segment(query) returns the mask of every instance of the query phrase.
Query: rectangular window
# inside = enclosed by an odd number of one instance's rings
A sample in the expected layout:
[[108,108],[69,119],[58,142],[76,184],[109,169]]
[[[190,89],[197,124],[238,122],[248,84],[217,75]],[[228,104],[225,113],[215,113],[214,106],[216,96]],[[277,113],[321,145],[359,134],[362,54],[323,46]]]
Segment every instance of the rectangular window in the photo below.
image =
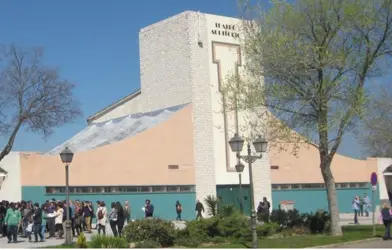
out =
[[148,187],[144,186],[139,188],[139,192],[151,192],[151,187]]
[[346,183],[340,183],[340,188],[348,188],[349,185]]
[[357,188],[358,187],[358,183],[349,183],[349,187],[352,188]]
[[166,186],[153,186],[152,188],[152,192],[166,192]]
[[362,188],[367,187],[368,183],[358,183],[358,187]]
[[180,186],[180,192],[194,192],[195,190],[194,191],[194,186]]
[[291,187],[291,189],[300,189],[300,187],[301,189],[300,184],[292,184]]
[[280,187],[282,189],[290,189],[290,185],[288,184],[281,184]]
[[100,193],[104,192],[104,188],[100,187],[92,187],[92,193]]
[[280,185],[278,184],[272,184],[272,189],[275,190],[279,190],[280,189]]
[[167,186],[167,192],[179,192],[180,190],[178,186]]

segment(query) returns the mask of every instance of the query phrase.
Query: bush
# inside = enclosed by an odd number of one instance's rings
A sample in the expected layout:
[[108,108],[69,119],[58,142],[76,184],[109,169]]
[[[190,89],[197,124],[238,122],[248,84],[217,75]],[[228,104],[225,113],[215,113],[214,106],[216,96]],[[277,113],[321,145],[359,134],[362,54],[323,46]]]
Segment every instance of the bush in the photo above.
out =
[[130,242],[142,242],[151,241],[156,242],[162,247],[169,247],[174,245],[175,235],[176,237],[176,231],[174,225],[169,221],[165,221],[161,219],[152,219],[148,220],[138,220],[130,222],[124,229],[124,235],[126,239]]
[[257,233],[259,237],[265,237],[274,235],[278,230],[280,226],[276,223],[265,223],[265,224],[257,226]]
[[219,222],[219,218],[213,217],[211,218],[203,219],[199,221],[196,220],[187,222],[186,225],[188,226],[186,227],[190,238],[197,239],[203,242],[208,242],[210,238],[217,237],[215,236],[220,236],[220,232],[218,226]]
[[175,242],[177,246],[181,246],[189,248],[196,248],[203,242],[199,239],[193,238],[177,238]]
[[160,248],[160,244],[158,242],[151,240],[147,240],[145,241],[136,243],[134,248]]
[[90,243],[91,248],[129,248],[129,245],[125,238],[109,236],[94,235]]
[[312,213],[307,215],[307,223],[308,227],[310,230],[310,232],[314,234],[319,233],[323,233],[330,230],[330,216],[328,212],[323,210],[319,210],[315,213]]
[[78,237],[76,244],[76,247],[79,248],[88,248],[87,241],[86,237],[85,237],[84,233],[81,233]]

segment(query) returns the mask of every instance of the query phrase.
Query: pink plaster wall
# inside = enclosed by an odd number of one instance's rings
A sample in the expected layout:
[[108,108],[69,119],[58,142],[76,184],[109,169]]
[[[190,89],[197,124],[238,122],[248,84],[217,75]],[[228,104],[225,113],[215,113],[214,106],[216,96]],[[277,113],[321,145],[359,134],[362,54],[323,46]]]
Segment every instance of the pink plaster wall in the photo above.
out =
[[[194,185],[195,181],[194,170],[193,141],[192,112],[192,105],[188,105],[181,110],[173,114],[168,120],[134,136],[113,144],[108,145],[87,151],[76,153],[70,168],[70,186],[135,185]],[[21,155],[21,186],[53,186],[65,184],[65,170],[59,156],[46,156],[35,153]],[[169,165],[179,165],[179,170],[168,170]]]
[[[307,146],[301,146],[297,156],[293,155],[291,146],[286,147],[288,151],[281,151],[276,148],[269,148],[269,155],[271,167],[272,165],[279,166],[279,169],[271,169],[271,173],[272,183],[276,184],[293,183],[324,183],[319,166],[320,162],[318,149],[312,145]],[[366,160],[359,160],[336,154],[334,157],[331,168],[336,182],[370,182],[370,174],[377,170],[377,162],[375,158],[370,158]]]

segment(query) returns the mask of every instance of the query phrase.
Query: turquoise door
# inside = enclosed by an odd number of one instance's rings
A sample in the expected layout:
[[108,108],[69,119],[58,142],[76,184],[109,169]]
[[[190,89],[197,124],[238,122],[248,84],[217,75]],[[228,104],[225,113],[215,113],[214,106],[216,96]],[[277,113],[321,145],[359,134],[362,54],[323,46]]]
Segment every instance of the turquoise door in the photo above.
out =
[[[249,185],[242,185],[242,186],[241,190],[239,185],[217,185],[216,187],[217,191],[217,195],[221,200],[221,204],[230,205],[234,205],[240,212],[241,208],[241,204],[243,203],[242,208],[243,206],[243,212],[247,215],[251,214],[250,213],[250,190]],[[242,197],[242,201],[241,203],[241,199]]]

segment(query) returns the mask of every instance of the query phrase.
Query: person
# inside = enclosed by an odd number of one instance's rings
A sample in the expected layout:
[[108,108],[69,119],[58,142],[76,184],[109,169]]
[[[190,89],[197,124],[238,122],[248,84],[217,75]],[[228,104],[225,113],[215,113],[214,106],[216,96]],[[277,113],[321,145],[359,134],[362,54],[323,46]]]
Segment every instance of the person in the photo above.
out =
[[82,204],[80,202],[76,202],[75,211],[75,227],[77,236],[79,236],[83,231],[82,227],[83,221],[83,213]]
[[359,198],[360,201],[359,206],[359,210],[360,208],[358,216],[363,216],[364,206],[364,199],[360,197]]
[[154,210],[154,206],[152,205],[150,200],[146,200],[145,203],[144,212],[145,210],[145,218],[148,219],[153,217]]
[[120,238],[122,235],[122,231],[124,226],[125,220],[125,216],[123,208],[120,202],[116,202],[117,216],[117,224],[118,234]]
[[42,221],[40,230],[42,238],[41,237],[41,242],[44,242],[45,240],[45,233],[47,221],[46,206],[44,203],[41,207],[41,215]]
[[202,213],[204,213],[204,207],[202,203],[198,200],[197,201],[196,205],[195,210],[197,213],[196,220],[201,219],[203,218]]
[[117,228],[117,212],[116,205],[113,201],[111,204],[111,211],[110,211],[108,216],[109,218],[109,223],[113,234],[115,238],[116,236],[117,238],[118,234],[116,226]]
[[177,216],[176,220],[182,221],[181,217],[182,209],[183,209],[181,204],[177,199],[176,206],[175,204]]
[[57,206],[57,209],[55,213],[55,226],[57,233],[58,231],[57,239],[62,239],[64,233],[63,228],[63,218],[64,214],[63,203],[61,202],[59,202]]
[[358,196],[354,197],[354,198],[352,202],[352,208],[354,211],[354,224],[358,224],[358,220],[359,208],[359,202],[360,204],[359,197]]
[[371,205],[371,201],[367,194],[365,192],[364,197],[364,206],[365,216],[368,217],[369,217],[369,209]]
[[385,227],[385,233],[383,239],[386,240],[390,239],[391,235],[390,236],[391,218],[391,211],[387,204],[385,203],[381,211],[381,218],[383,223]]
[[106,236],[106,226],[107,214],[107,210],[105,204],[105,202],[101,201],[97,210],[97,216],[96,214],[97,220],[97,228],[99,236],[102,230],[104,236],[105,234]]
[[52,201],[48,204],[46,213],[48,218],[47,219],[47,220],[49,235],[48,239],[49,238],[55,237],[55,231],[56,233],[55,226],[55,221],[56,213],[55,209],[56,209],[54,202],[55,201]]
[[126,219],[127,224],[129,224],[129,223],[131,216],[131,208],[128,201],[125,201],[124,204],[124,215]]
[[22,219],[21,214],[18,207],[15,203],[11,203],[6,213],[5,220],[5,225],[7,226],[7,230],[8,236],[7,234],[8,239],[8,243],[12,242],[17,243],[17,240],[18,226],[21,222]]
[[35,240],[35,242],[38,242],[38,236],[40,237],[41,243],[44,239],[44,234],[43,236],[41,232],[42,218],[42,212],[40,208],[39,203],[35,203],[32,218],[33,216],[33,229]]
[[91,224],[91,220],[93,216],[93,214],[92,216],[93,211],[91,207],[91,203],[87,201],[86,200],[85,205],[83,208],[83,214],[84,220],[88,234],[92,232]]
[[0,235],[1,233],[4,237],[6,234],[5,235],[4,225],[4,221],[6,213],[7,210],[5,205],[5,201],[4,200],[0,202]]
[[32,241],[32,237],[31,237],[32,235],[34,223],[33,220],[26,220],[28,221],[27,224],[26,228],[25,229],[26,235],[30,243]]

